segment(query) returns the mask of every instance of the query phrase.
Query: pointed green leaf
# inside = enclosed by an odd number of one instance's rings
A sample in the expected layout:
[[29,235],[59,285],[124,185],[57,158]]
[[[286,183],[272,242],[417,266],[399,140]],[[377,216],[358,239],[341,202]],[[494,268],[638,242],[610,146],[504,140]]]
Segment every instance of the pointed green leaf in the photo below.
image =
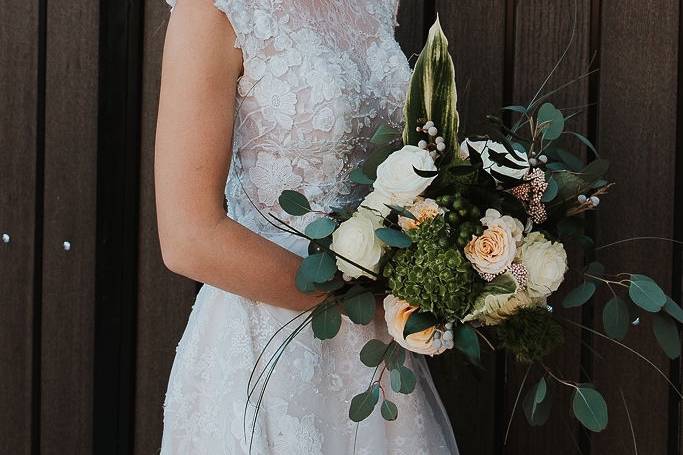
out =
[[283,210],[290,215],[297,216],[305,215],[311,211],[310,203],[304,195],[296,191],[290,190],[284,190],[279,197],[279,203]]
[[548,186],[542,197],[542,202],[551,202],[558,194],[559,188],[557,183],[555,179],[551,176],[547,179]]
[[480,359],[480,345],[478,336],[472,327],[466,324],[461,324],[454,329],[454,344],[456,348],[465,354],[468,358],[476,363],[478,363]]
[[585,385],[580,387],[573,393],[572,407],[574,414],[584,427],[594,432],[599,432],[603,430],[607,427],[608,419],[608,414],[607,405],[604,399],[600,393],[589,385]]
[[386,159],[394,150],[391,146],[388,145],[377,148],[370,153],[368,157],[363,164],[362,168],[364,175],[371,179],[376,179],[376,172],[379,165],[386,160]]
[[405,325],[403,334],[404,338],[414,333],[420,332],[434,326],[437,322],[436,317],[432,313],[426,312],[413,312],[409,317]]
[[385,206],[386,206],[394,211],[399,215],[413,220],[417,220],[417,218],[409,211],[403,207],[402,207],[395,205],[385,204]]
[[370,140],[371,144],[378,144],[380,145],[389,143],[401,137],[401,132],[387,124],[383,124],[377,128]]
[[404,144],[416,145],[423,138],[423,134],[415,130],[427,120],[433,121],[440,134],[445,140],[449,160],[458,164],[462,163],[456,152],[459,146],[457,138],[459,121],[456,104],[457,96],[454,65],[451,57],[448,52],[448,41],[442,30],[438,18],[430,29],[426,44],[417,60],[413,74],[410,81],[404,110],[405,124],[403,135]]
[[577,137],[577,139],[589,148],[593,153],[596,157],[600,157],[595,147],[589,139],[588,139],[584,136],[576,132],[572,132],[570,133]]
[[368,185],[373,184],[374,180],[368,177],[364,172],[362,168],[356,168],[349,174],[349,178],[351,182],[364,185]]
[[376,236],[386,244],[391,247],[400,248],[408,248],[412,245],[412,241],[408,235],[403,232],[398,230],[384,227],[386,228],[380,228],[375,231]]
[[667,302],[667,297],[657,283],[646,275],[632,274],[630,278],[629,295],[635,304],[647,311],[655,313],[661,310]]
[[623,340],[627,334],[630,324],[630,313],[627,303],[619,297],[615,297],[608,301],[603,310],[603,324],[606,334],[610,337],[617,340]]
[[576,307],[584,305],[593,295],[596,291],[596,287],[595,283],[590,281],[586,281],[576,288],[571,291],[565,298],[562,304],[563,307],[568,308]]
[[657,313],[653,315],[653,330],[658,343],[669,359],[675,359],[681,356],[681,341],[678,327],[671,317],[663,313]]
[[393,421],[397,419],[398,415],[398,409],[396,405],[390,401],[385,399],[381,406],[381,414],[384,419],[388,421]]

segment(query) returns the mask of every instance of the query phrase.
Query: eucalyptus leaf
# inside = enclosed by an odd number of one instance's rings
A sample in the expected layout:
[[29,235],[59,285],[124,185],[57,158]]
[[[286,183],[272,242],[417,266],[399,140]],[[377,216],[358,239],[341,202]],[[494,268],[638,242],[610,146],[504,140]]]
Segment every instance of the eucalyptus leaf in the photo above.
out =
[[548,186],[542,197],[541,202],[550,202],[557,197],[559,189],[557,182],[551,175],[547,180]]
[[501,109],[505,110],[515,112],[523,114],[527,114],[527,109],[525,106],[517,105],[512,105],[510,106],[506,106]]
[[412,245],[412,241],[408,235],[401,231],[394,229],[383,227],[385,228],[380,228],[375,231],[376,236],[386,244],[391,247],[402,248],[407,248]]
[[522,402],[522,406],[526,419],[531,426],[541,426],[545,424],[549,418],[552,407],[552,401],[550,392],[545,378],[541,378],[535,385],[528,390]]
[[362,168],[355,168],[349,175],[351,182],[359,184],[368,185],[373,184],[374,180],[366,175]]
[[409,394],[413,392],[415,388],[416,384],[416,377],[412,370],[404,366],[400,366],[397,371],[399,372],[401,379],[401,387],[399,393],[405,394]]
[[377,339],[371,339],[362,347],[360,354],[360,359],[363,364],[369,367],[377,367],[383,360],[387,351],[388,345]]
[[321,340],[331,339],[335,337],[339,331],[341,324],[341,315],[337,306],[331,306],[328,305],[324,308],[314,310],[311,325],[315,337]]
[[308,256],[301,262],[300,270],[303,275],[303,278],[314,283],[323,283],[328,281],[333,278],[337,270],[335,258],[328,253],[324,252]]
[[385,399],[382,403],[381,408],[381,414],[384,419],[388,421],[393,421],[397,419],[398,415],[398,409],[395,403]]
[[[594,277],[601,278],[605,273],[605,268],[603,264],[597,261],[593,261],[587,266],[586,270],[586,274]],[[588,277],[587,276],[587,280],[596,282],[596,284],[602,283],[594,278]]]
[[667,297],[667,301],[664,306],[664,311],[667,313],[680,323],[683,323],[683,309],[675,302],[669,297]]
[[342,301],[347,316],[356,324],[367,325],[373,320],[375,314],[376,308],[375,298],[372,292],[367,291],[363,292],[356,287],[350,290],[344,297]]
[[591,431],[595,432],[599,432],[605,429],[608,423],[608,412],[607,405],[601,394],[590,385],[584,385],[577,388],[573,394],[572,405],[573,412],[582,425]]
[[357,395],[352,399],[349,411],[349,418],[354,422],[361,422],[371,415],[379,399],[379,384],[375,384],[367,391]]
[[304,233],[310,238],[318,240],[326,237],[333,233],[337,225],[335,221],[330,218],[324,217],[315,220],[306,226]]
[[569,293],[565,298],[562,304],[563,308],[569,308],[581,306],[588,302],[595,292],[597,288],[595,283],[591,281],[586,281],[571,291]]
[[454,330],[454,344],[456,348],[462,352],[471,360],[475,363],[479,363],[480,357],[480,346],[479,339],[474,329],[469,324],[460,324]]
[[653,315],[653,330],[658,343],[669,359],[675,359],[681,356],[681,342],[679,330],[677,325],[671,317],[664,313],[657,313]]
[[399,393],[401,392],[401,374],[400,369],[395,369],[390,371],[390,383],[391,387],[394,392]]
[[406,350],[397,343],[395,342],[390,344],[384,357],[385,364],[389,370],[394,370],[400,368],[404,364],[406,357]]
[[279,197],[279,203],[283,210],[287,213],[294,216],[301,216],[311,212],[312,209],[308,200],[304,195],[296,191],[290,190],[284,190]]
[[298,290],[304,293],[308,293],[312,292],[316,290],[316,283],[309,281],[302,271],[301,266],[297,271],[295,278],[295,284]]
[[627,303],[622,299],[618,297],[614,297],[608,301],[603,310],[602,316],[605,333],[610,337],[617,340],[623,340],[627,334],[630,324],[630,312]]
[[404,327],[403,336],[405,338],[411,334],[420,332],[426,329],[434,326],[437,322],[436,318],[433,313],[425,312],[413,312],[409,317]]
[[584,167],[584,163],[580,158],[568,151],[563,149],[557,149],[557,154],[562,161],[573,171],[580,171]]
[[559,138],[564,130],[565,123],[565,119],[561,111],[559,111],[552,103],[545,103],[539,108],[537,119],[539,124],[545,124],[543,132],[543,140],[554,140]]
[[632,274],[630,278],[629,295],[634,303],[646,311],[655,313],[661,310],[667,302],[667,297],[657,283],[647,276],[638,274]]

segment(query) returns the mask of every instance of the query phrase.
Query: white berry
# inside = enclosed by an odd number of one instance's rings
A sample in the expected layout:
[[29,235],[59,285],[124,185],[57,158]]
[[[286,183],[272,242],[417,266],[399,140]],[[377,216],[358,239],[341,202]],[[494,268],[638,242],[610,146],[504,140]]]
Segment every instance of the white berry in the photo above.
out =
[[425,140],[420,140],[418,143],[418,147],[422,149],[426,149],[428,144],[427,143]]
[[446,148],[446,144],[442,142],[440,142],[436,144],[436,147],[439,152],[443,152]]
[[449,340],[444,342],[444,347],[447,349],[452,349],[454,346],[454,342],[453,340]]
[[442,347],[442,343],[440,339],[436,339],[436,338],[432,340],[432,345],[434,349],[439,349]]
[[438,132],[437,128],[433,126],[428,128],[428,134],[431,136],[436,136]]
[[445,141],[443,137],[439,136],[435,138],[435,142],[438,144],[440,143],[444,143]]
[[536,166],[538,164],[538,160],[537,159],[532,157],[533,158],[529,158],[529,164],[532,166]]
[[451,330],[453,328],[453,324],[452,322],[448,322],[445,324],[445,328],[448,330]]
[[441,337],[441,332],[435,331],[433,337],[435,339],[440,339]]
[[548,157],[546,155],[542,155],[538,157],[538,160],[544,164],[548,162]]
[[435,126],[433,121],[427,121],[424,125],[423,127],[425,130]]
[[591,196],[590,200],[592,205],[594,206],[598,206],[600,202],[600,199],[596,196]]
[[587,196],[582,194],[577,197],[577,199],[580,204],[584,204],[587,200]]
[[2,239],[3,243],[7,243],[6,244],[10,242],[10,237],[7,233],[3,233],[2,235]]
[[453,340],[453,332],[451,331],[447,331],[443,333],[442,338],[444,341],[448,341]]

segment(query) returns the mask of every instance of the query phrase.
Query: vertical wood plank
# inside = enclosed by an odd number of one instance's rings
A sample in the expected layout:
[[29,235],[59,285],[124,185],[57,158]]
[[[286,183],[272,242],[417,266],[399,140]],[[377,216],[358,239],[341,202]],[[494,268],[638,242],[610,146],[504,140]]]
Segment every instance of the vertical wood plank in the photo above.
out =
[[164,397],[176,346],[181,336],[194,300],[196,286],[194,282],[171,273],[164,266],[161,257],[156,221],[155,200],[153,184],[154,145],[163,43],[170,9],[162,0],[146,0],[145,7],[143,66],[141,149],[138,281],[136,396],[135,413],[136,417],[134,454],[145,455],[157,453],[160,448]]
[[[514,73],[512,104],[528,104],[556,63],[569,42],[574,24],[574,0],[560,0],[553,2],[538,0],[516,1],[514,24]],[[554,405],[550,420],[542,427],[530,428],[518,404],[513,420],[504,454],[580,454],[577,423],[570,415],[570,389],[551,381],[555,395],[553,399]],[[574,42],[564,62],[550,82],[544,93],[573,79],[586,70],[589,61],[590,15],[590,0],[579,0]],[[559,376],[572,381],[580,380],[581,362],[580,332],[567,327],[565,334],[565,344],[549,357],[546,363]],[[509,358],[506,381],[505,415],[508,420],[512,414],[517,394],[527,369]],[[584,80],[563,90],[549,100],[559,108],[583,106],[588,103],[588,80]],[[560,305],[565,293],[581,281],[580,272],[569,275],[560,291],[552,297],[549,303],[554,306],[557,315],[581,322],[581,310],[563,310]],[[569,249],[570,269],[581,270],[583,265],[583,254],[575,249]],[[587,128],[586,115],[581,115],[568,123],[567,128],[584,133]],[[523,393],[541,377],[540,368],[531,371]]]
[[[41,397],[41,454],[91,453],[93,375],[96,193],[98,42],[99,11],[97,2],[78,0],[64,0],[59,2],[48,2],[47,19],[48,23],[46,93],[46,128],[44,224]],[[65,251],[64,241],[70,242],[71,250]]]
[[[673,203],[676,150],[676,111],[679,2],[672,0],[657,1],[603,0],[600,101],[600,144],[603,155],[611,161],[610,178],[618,183],[606,198],[598,215],[599,245],[639,235],[673,237]],[[630,410],[640,453],[667,454],[667,385],[653,370],[632,355],[601,340],[596,340],[595,346],[606,358],[595,363],[595,381],[604,393],[611,411],[609,428],[593,437],[593,453],[633,453],[629,425],[620,394],[622,388]],[[671,278],[672,248],[670,242],[631,242],[605,251],[601,255],[609,272],[646,273],[669,288]],[[625,342],[635,347],[667,372],[669,363],[657,347],[652,332],[649,314],[641,314],[641,325],[631,330]],[[599,320],[599,307],[595,319]]]
[[0,356],[0,453],[27,455],[31,453],[33,368],[32,364],[33,334],[34,273],[41,273],[34,270],[35,238],[37,131],[39,32],[39,2],[35,0],[21,2],[0,0],[2,19],[0,26],[0,130],[0,155],[2,162],[0,169],[0,234],[10,235],[10,243],[0,242]]
[[400,0],[397,21],[399,25],[395,28],[395,37],[412,66],[420,52],[424,44],[425,14],[424,0]]
[[[436,11],[449,41],[449,49],[454,60],[458,90],[458,108],[461,118],[461,134],[465,135],[476,132],[480,133],[487,114],[496,114],[503,104],[505,21],[505,0],[460,0],[456,2],[445,0],[436,0]],[[483,371],[473,368],[464,367],[462,361],[449,354],[432,359],[430,363],[436,385],[450,416],[461,453],[486,455],[496,453],[499,443],[496,434],[500,420],[496,411],[498,369],[496,354],[484,349],[482,355]]]

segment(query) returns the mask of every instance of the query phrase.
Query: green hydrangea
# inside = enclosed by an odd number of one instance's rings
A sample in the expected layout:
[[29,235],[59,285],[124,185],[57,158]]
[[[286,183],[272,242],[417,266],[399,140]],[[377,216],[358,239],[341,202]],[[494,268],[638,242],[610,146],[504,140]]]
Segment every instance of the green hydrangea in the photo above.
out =
[[534,363],[539,361],[550,353],[563,342],[563,329],[545,308],[535,307],[522,309],[499,326],[497,332],[501,345],[515,355],[516,359],[523,363]]
[[441,320],[461,319],[469,310],[476,294],[475,290],[476,284],[475,275],[469,262],[456,247],[450,246],[449,227],[441,216],[423,223],[417,228],[407,232],[414,244],[408,249],[398,251],[384,269],[384,275],[388,281],[392,294],[426,311],[432,312]]

